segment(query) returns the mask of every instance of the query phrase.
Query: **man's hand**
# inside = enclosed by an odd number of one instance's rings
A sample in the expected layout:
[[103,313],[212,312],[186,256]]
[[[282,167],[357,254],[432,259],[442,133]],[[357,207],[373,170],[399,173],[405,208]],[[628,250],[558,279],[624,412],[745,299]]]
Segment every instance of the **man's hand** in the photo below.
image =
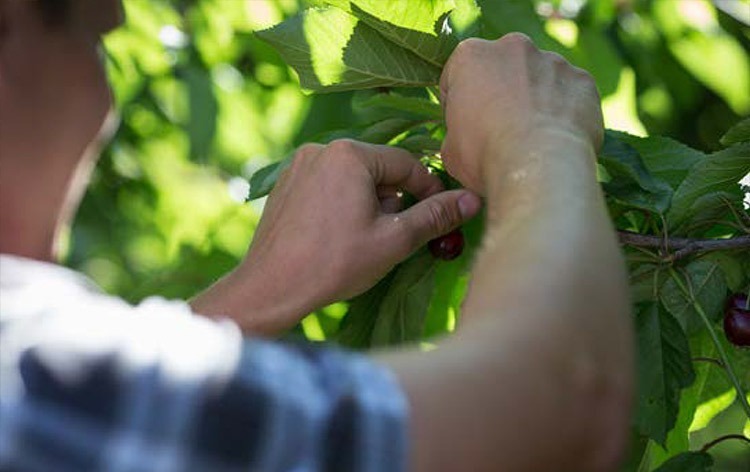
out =
[[[306,314],[323,305],[357,295],[372,286],[395,265],[431,239],[451,231],[476,214],[480,206],[480,198],[466,190],[444,191],[440,180],[405,151],[386,146],[366,144],[349,140],[337,140],[328,145],[308,144],[298,149],[292,164],[283,174],[269,198],[246,260],[232,273],[194,301],[193,308],[200,313],[231,316],[247,331],[265,334],[276,334],[292,326]],[[402,190],[422,201],[401,212],[399,194]]]
[[587,72],[572,66],[558,54],[538,50],[524,34],[511,33],[496,41],[473,39],[462,42],[448,61],[441,77],[441,98],[445,109],[448,132],[442,148],[442,154],[447,170],[467,187],[482,193],[487,191],[485,179],[491,179],[496,171],[507,173],[516,167],[517,161],[529,159],[526,151],[538,144],[552,140],[576,140],[596,148],[601,144],[603,132],[599,97],[593,80]]

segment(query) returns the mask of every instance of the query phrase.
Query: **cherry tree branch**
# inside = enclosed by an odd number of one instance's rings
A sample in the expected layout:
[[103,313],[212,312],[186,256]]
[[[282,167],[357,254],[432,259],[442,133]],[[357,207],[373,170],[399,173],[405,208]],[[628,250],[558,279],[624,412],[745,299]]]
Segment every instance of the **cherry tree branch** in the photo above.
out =
[[701,252],[750,248],[750,235],[746,235],[723,239],[702,239],[671,237],[664,238],[659,236],[647,235],[624,231],[618,231],[620,243],[629,246],[651,248],[659,248],[667,252],[673,251],[671,255],[671,260],[678,260],[696,252]]

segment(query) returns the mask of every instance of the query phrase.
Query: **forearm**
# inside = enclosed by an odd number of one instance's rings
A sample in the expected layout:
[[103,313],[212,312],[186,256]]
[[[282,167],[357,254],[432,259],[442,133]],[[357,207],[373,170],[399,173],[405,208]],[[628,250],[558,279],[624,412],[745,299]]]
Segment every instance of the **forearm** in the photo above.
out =
[[[441,343],[436,351],[406,359],[387,358],[405,382],[414,406],[415,466],[421,470],[491,470],[501,464],[509,470],[602,470],[602,464],[612,464],[623,444],[623,435],[628,423],[632,362],[627,293],[623,265],[595,177],[593,150],[579,142],[563,140],[524,150],[524,164],[492,174],[487,169],[488,181],[488,228],[473,271],[470,289],[462,311],[462,321],[456,334]],[[467,440],[457,443],[452,440],[456,430]],[[535,454],[528,454],[529,443],[534,445]],[[434,453],[448,449],[450,456]],[[454,434],[434,433],[443,429]]]
[[[517,401],[534,400],[533,413],[523,412],[529,424],[569,424],[570,448],[584,437],[603,441],[591,429],[610,429],[598,432],[617,437],[627,425],[627,406],[631,384],[631,341],[628,315],[629,305],[624,267],[599,187],[596,182],[593,150],[588,143],[561,134],[514,151],[520,156],[503,156],[504,162],[519,162],[500,169],[488,169],[488,224],[482,248],[473,271],[471,287],[464,306],[462,323],[455,340],[456,346],[471,346],[479,357],[500,352],[514,362]],[[528,441],[542,441],[556,438],[530,428]],[[590,422],[594,412],[598,415],[614,414],[618,421]],[[611,447],[605,441],[590,444],[588,450]],[[498,372],[507,373],[508,366],[498,362]],[[507,343],[499,352],[497,343]]]

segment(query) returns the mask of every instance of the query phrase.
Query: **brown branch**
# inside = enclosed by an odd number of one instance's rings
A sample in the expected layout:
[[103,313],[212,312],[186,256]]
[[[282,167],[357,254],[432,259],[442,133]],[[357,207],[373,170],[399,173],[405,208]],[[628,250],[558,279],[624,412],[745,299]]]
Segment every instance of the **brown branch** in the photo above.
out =
[[701,239],[670,237],[665,238],[660,236],[646,235],[624,231],[618,233],[621,244],[637,247],[658,248],[668,252],[673,251],[670,258],[672,260],[678,260],[697,252],[706,252],[711,251],[750,248],[750,235],[747,235],[723,239]]

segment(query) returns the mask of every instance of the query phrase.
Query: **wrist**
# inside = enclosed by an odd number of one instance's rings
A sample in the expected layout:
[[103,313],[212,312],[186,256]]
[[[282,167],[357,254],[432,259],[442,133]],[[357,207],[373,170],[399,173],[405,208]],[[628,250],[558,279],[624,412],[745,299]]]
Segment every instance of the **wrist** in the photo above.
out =
[[481,159],[484,165],[485,186],[490,189],[503,176],[548,161],[565,161],[572,165],[594,166],[596,159],[593,143],[584,134],[558,126],[550,126],[545,128],[539,127],[518,132],[514,134],[501,134],[484,147]]
[[197,313],[212,317],[227,317],[236,322],[244,333],[273,337],[279,335],[290,328],[312,309],[311,303],[305,303],[306,299],[299,292],[290,297],[274,279],[272,274],[262,274],[253,267],[240,266],[225,276],[205,291],[194,298],[190,303],[193,309]]
[[496,148],[488,148],[483,175],[490,220],[499,215],[508,216],[511,212],[532,210],[540,205],[555,207],[572,197],[599,198],[600,191],[596,179],[596,156],[592,143],[587,139],[565,130],[553,130],[535,131],[531,138],[507,141]]

